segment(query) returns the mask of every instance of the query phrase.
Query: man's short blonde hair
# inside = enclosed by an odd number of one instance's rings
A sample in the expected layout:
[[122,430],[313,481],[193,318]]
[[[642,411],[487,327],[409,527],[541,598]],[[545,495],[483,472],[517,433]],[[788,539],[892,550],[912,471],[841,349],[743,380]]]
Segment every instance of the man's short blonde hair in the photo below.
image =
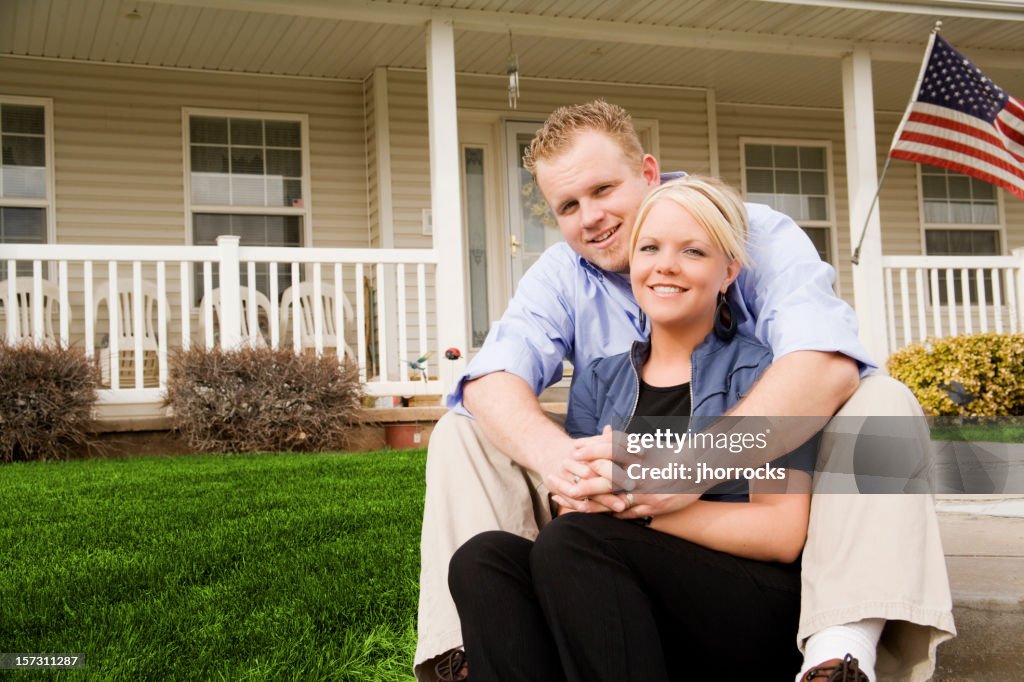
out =
[[623,108],[599,99],[585,104],[560,107],[551,114],[535,135],[523,158],[524,167],[535,175],[537,162],[557,156],[565,152],[572,143],[576,134],[585,131],[603,132],[618,143],[626,159],[640,165],[644,153],[630,115]]
[[664,183],[648,194],[640,206],[631,236],[630,247],[630,261],[632,261],[638,239],[645,221],[653,207],[662,201],[672,201],[688,211],[693,217],[708,233],[712,240],[730,259],[738,261],[741,266],[747,267],[749,263],[746,246],[749,229],[746,209],[741,197],[733,188],[718,178],[690,175]]

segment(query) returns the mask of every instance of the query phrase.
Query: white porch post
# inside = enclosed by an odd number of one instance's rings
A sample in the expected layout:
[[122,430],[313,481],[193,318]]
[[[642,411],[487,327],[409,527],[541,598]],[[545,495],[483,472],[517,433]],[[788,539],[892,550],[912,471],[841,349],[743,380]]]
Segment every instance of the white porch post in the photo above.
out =
[[442,384],[447,392],[457,371],[461,371],[465,360],[453,362],[444,358],[444,349],[456,347],[465,355],[468,349],[466,306],[466,285],[460,185],[459,141],[458,136],[453,22],[449,19],[435,19],[428,22],[426,39],[429,141],[433,246],[438,255],[435,300],[438,351],[435,355]]
[[[870,54],[866,48],[857,46],[852,54],[842,58],[844,117],[851,248],[856,247],[878,185],[873,96]],[[877,204],[870,215],[860,254],[860,263],[853,266],[854,302],[862,342],[875,361],[883,368],[889,353],[885,321],[885,301],[881,259],[881,228]]]
[[[390,121],[388,91],[388,72],[386,67],[376,66],[374,70],[373,79],[374,114],[373,123],[375,146],[379,244],[382,249],[395,249],[395,234],[393,218],[390,149]],[[380,357],[380,378],[386,381],[397,371],[396,379],[401,380],[409,374],[404,361],[413,358],[403,358],[397,343],[393,343],[388,358]],[[383,293],[383,300],[390,302],[398,301],[399,296],[405,297],[406,293],[397,291],[395,278],[396,266],[385,264],[382,269],[384,276],[378,286]],[[396,308],[395,313],[387,315],[385,322],[387,339],[399,340],[399,327]]]
[[221,235],[217,237],[220,259],[218,265],[220,298],[219,305],[220,347],[225,350],[237,350],[241,345],[240,273],[239,252],[240,237],[236,236]]

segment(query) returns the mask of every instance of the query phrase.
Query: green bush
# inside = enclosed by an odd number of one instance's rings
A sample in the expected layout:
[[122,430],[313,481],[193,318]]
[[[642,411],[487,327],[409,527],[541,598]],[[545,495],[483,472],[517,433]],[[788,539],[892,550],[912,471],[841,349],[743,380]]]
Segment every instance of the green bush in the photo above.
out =
[[[905,384],[911,389],[927,412],[939,416],[1024,416],[1024,334],[1004,334],[986,333],[926,340],[925,344],[913,344],[898,351],[889,358],[888,365],[891,375]],[[952,382],[957,382],[973,399],[959,406],[950,396]]]
[[196,349],[174,354],[170,360],[166,403],[171,408],[174,427],[196,451],[210,452],[314,451],[345,448],[361,407],[362,391],[356,366],[348,361],[340,365],[336,357],[317,358],[314,354],[295,355],[291,350],[247,349],[234,351]]
[[0,340],[0,461],[65,459],[73,452],[84,453],[94,429],[93,412],[97,397],[98,378],[95,368],[80,350],[50,345],[38,348],[27,342],[11,346]]

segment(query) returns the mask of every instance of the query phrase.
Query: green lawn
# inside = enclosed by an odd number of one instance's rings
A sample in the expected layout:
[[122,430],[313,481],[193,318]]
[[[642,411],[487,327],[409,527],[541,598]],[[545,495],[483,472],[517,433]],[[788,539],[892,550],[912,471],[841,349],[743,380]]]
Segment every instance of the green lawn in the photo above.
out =
[[1024,424],[1018,416],[1011,418],[1001,418],[995,423],[988,424],[982,423],[975,423],[955,424],[952,418],[941,418],[931,427],[931,434],[932,440],[945,440],[987,442],[1024,443]]
[[[89,679],[277,679],[408,680],[415,641],[415,615],[419,565],[418,542],[423,500],[423,451],[341,455],[200,456],[17,464],[0,468],[0,652],[79,652],[85,654]],[[85,678],[81,672],[65,672],[66,678]],[[12,673],[13,679],[27,679],[32,673]]]

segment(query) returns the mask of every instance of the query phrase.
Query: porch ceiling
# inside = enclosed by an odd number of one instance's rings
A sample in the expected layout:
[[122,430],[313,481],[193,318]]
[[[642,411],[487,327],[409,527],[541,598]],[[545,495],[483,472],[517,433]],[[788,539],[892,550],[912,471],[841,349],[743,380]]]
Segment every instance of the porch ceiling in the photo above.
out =
[[0,4],[0,54],[85,61],[289,76],[362,79],[376,66],[425,69],[424,22],[432,16],[451,16],[456,23],[456,69],[465,73],[504,75],[509,47],[509,28],[523,78],[548,78],[715,88],[719,101],[841,107],[840,55],[856,42],[869,45],[875,57],[876,106],[881,109],[902,110],[912,88],[927,35],[940,11],[945,15],[944,36],[986,70],[995,81],[1019,97],[1024,91],[1024,4],[1015,0],[911,0],[897,4],[862,0],[838,0],[827,7],[810,0],[696,0],[684,3],[662,0],[595,2],[588,0],[408,0],[404,3],[357,0],[3,0]]

